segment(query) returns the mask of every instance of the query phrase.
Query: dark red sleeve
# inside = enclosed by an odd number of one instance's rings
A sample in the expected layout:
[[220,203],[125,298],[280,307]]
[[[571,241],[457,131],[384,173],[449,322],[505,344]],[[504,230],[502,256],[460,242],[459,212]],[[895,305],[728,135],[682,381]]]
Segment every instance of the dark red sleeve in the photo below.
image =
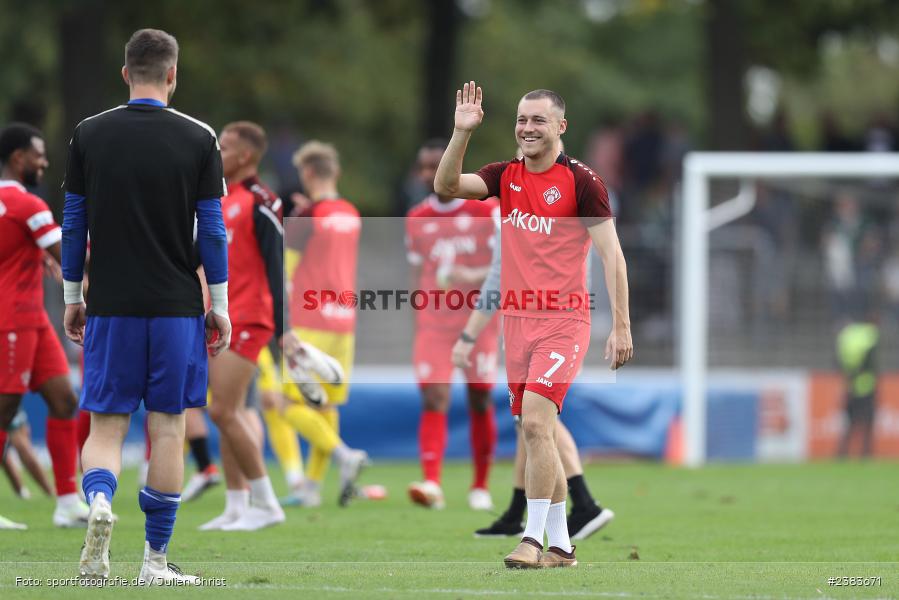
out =
[[579,162],[572,161],[570,167],[574,176],[578,215],[588,228],[613,216],[610,205],[607,190],[601,178],[585,165]]
[[478,198],[481,200],[494,196],[499,197],[501,186],[501,178],[504,171],[510,162],[507,161],[487,164],[475,173],[484,181],[488,189],[488,193],[482,198]]
[[253,213],[254,227],[260,254],[263,259],[270,291],[273,301],[273,309],[275,328],[275,336],[280,337],[283,333],[284,296],[283,275],[283,230],[281,224],[281,220],[276,213],[272,211],[268,204],[263,202],[256,202]]
[[257,180],[248,187],[254,198],[255,205],[262,205],[269,209],[279,220],[283,220],[283,203],[279,197],[271,190],[266,186]]

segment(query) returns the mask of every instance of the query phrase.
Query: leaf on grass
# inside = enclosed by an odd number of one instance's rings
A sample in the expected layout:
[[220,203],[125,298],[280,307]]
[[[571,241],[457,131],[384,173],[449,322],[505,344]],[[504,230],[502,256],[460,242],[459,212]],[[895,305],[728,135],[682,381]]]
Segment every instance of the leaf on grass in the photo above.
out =
[[636,546],[632,546],[631,551],[628,557],[629,560],[639,560],[640,558]]

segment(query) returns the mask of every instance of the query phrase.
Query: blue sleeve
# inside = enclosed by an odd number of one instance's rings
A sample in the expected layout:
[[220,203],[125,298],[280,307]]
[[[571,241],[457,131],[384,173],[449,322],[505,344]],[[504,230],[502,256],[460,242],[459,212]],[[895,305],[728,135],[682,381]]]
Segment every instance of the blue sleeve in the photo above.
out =
[[79,282],[83,280],[88,233],[86,199],[84,195],[66,192],[64,206],[62,230],[62,268],[64,281]]
[[228,256],[227,237],[219,198],[211,198],[198,201],[196,210],[197,220],[197,245],[208,285],[227,282],[228,277]]

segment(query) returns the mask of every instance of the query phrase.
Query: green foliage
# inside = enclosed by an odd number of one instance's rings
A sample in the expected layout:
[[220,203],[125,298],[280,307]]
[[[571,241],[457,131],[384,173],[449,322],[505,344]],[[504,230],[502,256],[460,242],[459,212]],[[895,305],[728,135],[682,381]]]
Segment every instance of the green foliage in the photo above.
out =
[[[84,34],[101,37],[104,50],[102,64],[88,65],[95,74],[83,87],[98,92],[94,113],[123,100],[127,92],[119,76],[124,43],[134,29],[151,25],[176,34],[182,48],[175,106],[218,127],[233,119],[255,119],[270,129],[290,128],[303,138],[318,138],[336,143],[344,161],[343,191],[369,214],[389,214],[395,186],[409,168],[422,135],[425,16],[424,4],[415,0],[307,0],[303,2],[220,0],[156,0],[152,2],[115,2],[108,0],[0,0],[0,12],[13,17],[0,20],[0,79],[0,119],[7,121],[16,105],[43,107],[52,162],[51,179],[61,173],[68,132],[64,123],[90,114],[74,114],[64,103],[60,71],[79,55],[60,56],[63,16],[91,10],[96,17],[96,31]],[[464,17],[460,32],[458,65],[447,77],[474,78],[485,87],[487,119],[475,138],[467,164],[472,167],[514,154],[513,124],[515,106],[522,93],[538,87],[556,88],[567,100],[570,125],[566,140],[570,153],[581,155],[592,131],[600,124],[619,121],[649,107],[684,123],[695,135],[708,129],[704,89],[705,18],[709,4],[690,0],[615,2],[616,12],[604,20],[590,20],[586,0],[482,0],[487,12]],[[899,18],[899,3],[888,0],[739,0],[750,63],[767,65],[785,76],[788,105],[800,118],[798,129],[809,144],[816,130],[804,107],[826,105],[846,112],[845,122],[857,128],[869,111],[899,106],[895,70],[881,68],[871,49],[878,35],[894,32]],[[821,40],[836,31],[861,49],[841,60],[824,57]],[[452,112],[454,98],[448,97],[443,108]]]

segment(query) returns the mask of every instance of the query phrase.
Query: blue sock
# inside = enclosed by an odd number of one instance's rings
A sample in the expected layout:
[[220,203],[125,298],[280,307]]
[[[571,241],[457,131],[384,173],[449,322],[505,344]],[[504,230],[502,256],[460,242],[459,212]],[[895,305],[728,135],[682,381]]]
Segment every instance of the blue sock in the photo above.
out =
[[82,489],[89,504],[93,501],[94,497],[97,493],[102,492],[111,504],[114,494],[117,488],[117,480],[115,475],[109,470],[100,468],[94,468],[84,473],[82,479]]
[[176,493],[163,493],[147,486],[139,492],[139,504],[146,517],[145,528],[146,534],[145,538],[153,550],[164,553],[172,535],[176,518],[176,513],[181,501],[181,495]]

